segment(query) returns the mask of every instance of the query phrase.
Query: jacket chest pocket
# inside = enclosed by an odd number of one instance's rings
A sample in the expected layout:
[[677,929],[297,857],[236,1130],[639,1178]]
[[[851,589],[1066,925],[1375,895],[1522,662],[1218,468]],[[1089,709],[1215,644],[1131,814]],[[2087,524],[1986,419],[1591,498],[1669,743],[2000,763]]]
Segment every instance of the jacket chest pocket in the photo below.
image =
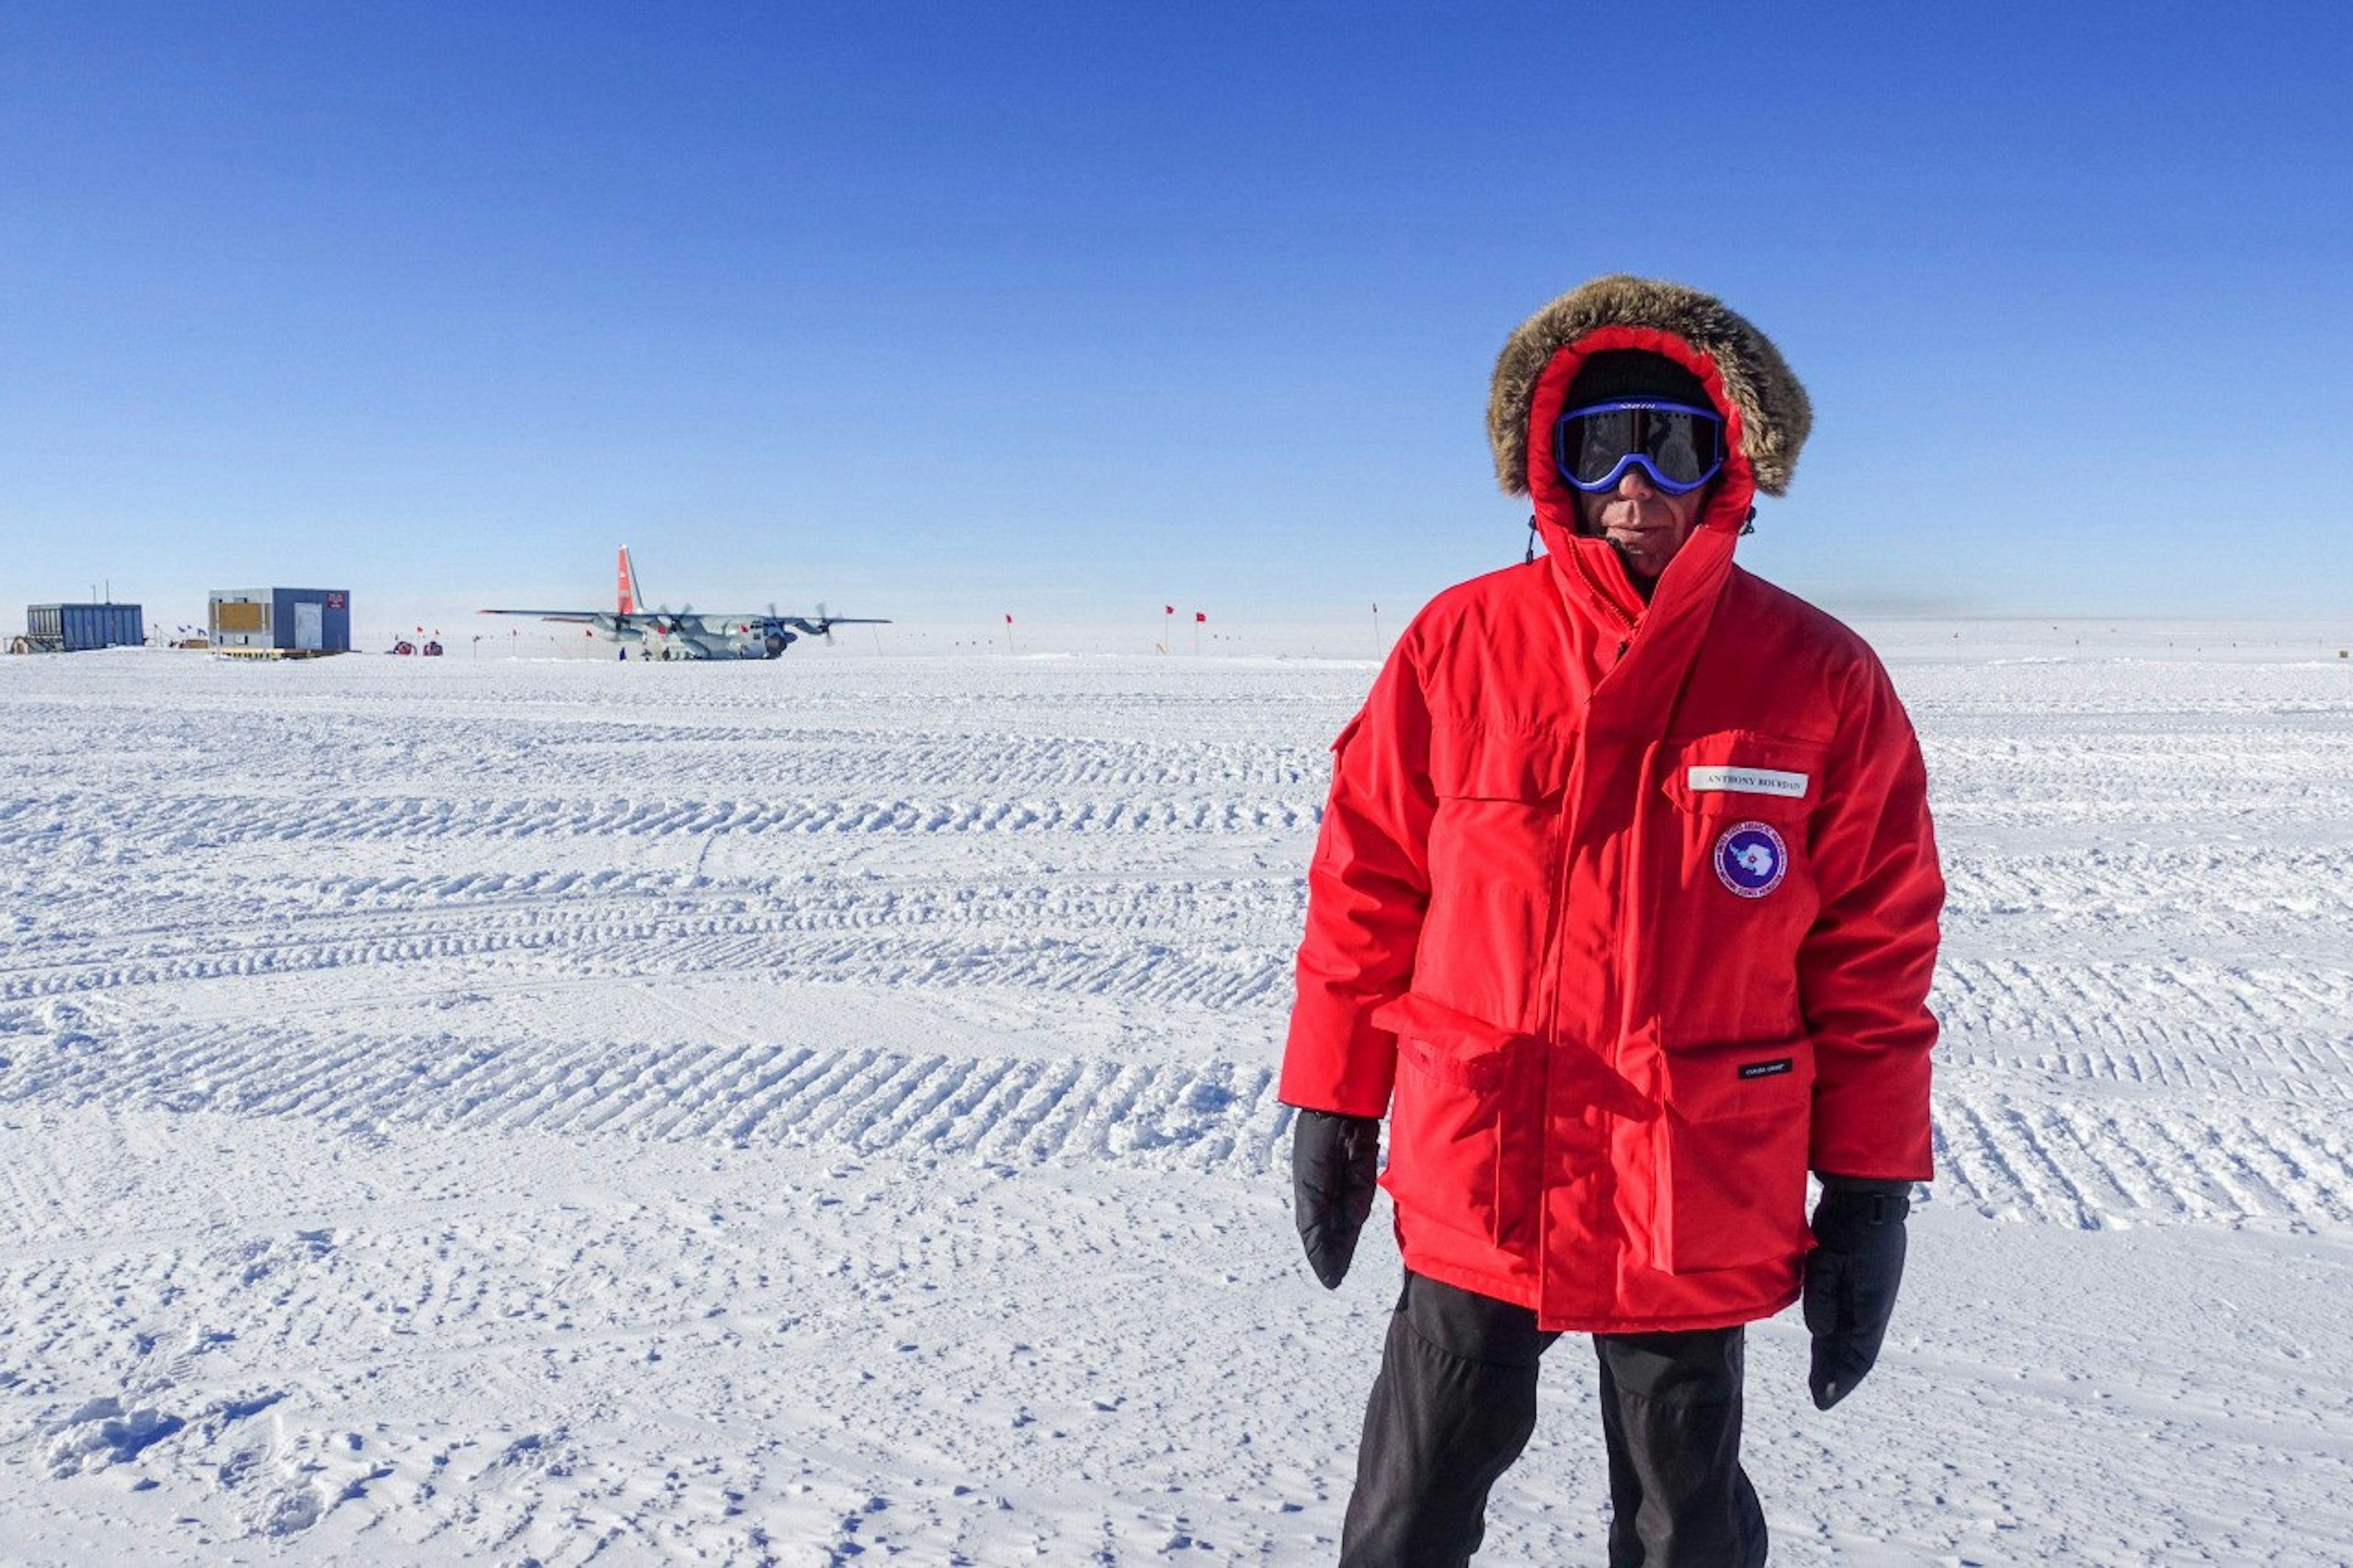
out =
[[1509,830],[1512,841],[1546,840],[1556,831],[1570,760],[1569,744],[1547,730],[1508,730],[1476,724],[1440,723],[1432,725],[1429,779],[1437,802],[1439,818]]
[[1809,921],[1814,906],[1807,828],[1830,781],[1822,776],[1828,746],[1748,731],[1729,731],[1662,745],[1660,786],[1671,809],[1662,814],[1672,841],[1661,858],[1678,902],[1691,914],[1758,923],[1757,917],[1801,910]]
[[1670,1048],[1695,1042],[1775,1039],[1802,1033],[1803,1012],[1798,980],[1798,952],[1820,906],[1809,843],[1811,818],[1831,782],[1822,776],[1827,746],[1756,731],[1725,731],[1661,744],[1651,806],[1641,826],[1641,992]]
[[1682,813],[1693,816],[1752,818],[1777,824],[1802,824],[1823,797],[1827,744],[1750,731],[1725,731],[1663,744],[1662,789]]
[[1416,974],[1441,994],[1492,1017],[1518,1017],[1525,1007],[1528,985],[1540,970],[1562,828],[1562,799],[1570,760],[1567,744],[1552,731],[1441,723],[1432,726],[1430,780],[1436,804],[1427,848],[1430,892],[1416,963]]

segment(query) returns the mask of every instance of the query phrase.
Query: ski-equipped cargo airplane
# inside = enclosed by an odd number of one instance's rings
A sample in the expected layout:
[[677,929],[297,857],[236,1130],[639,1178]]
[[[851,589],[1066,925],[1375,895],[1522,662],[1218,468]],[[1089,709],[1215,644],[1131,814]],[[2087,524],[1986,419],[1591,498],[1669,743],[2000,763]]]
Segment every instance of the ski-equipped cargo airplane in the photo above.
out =
[[615,611],[484,609],[480,614],[531,616],[550,621],[582,624],[607,639],[620,643],[638,642],[645,658],[657,659],[776,658],[802,634],[832,638],[832,627],[842,625],[884,625],[888,620],[829,616],[821,604],[814,616],[779,614],[772,604],[765,612],[721,615],[693,611],[691,607],[644,609],[628,547],[619,548],[617,566],[617,605]]

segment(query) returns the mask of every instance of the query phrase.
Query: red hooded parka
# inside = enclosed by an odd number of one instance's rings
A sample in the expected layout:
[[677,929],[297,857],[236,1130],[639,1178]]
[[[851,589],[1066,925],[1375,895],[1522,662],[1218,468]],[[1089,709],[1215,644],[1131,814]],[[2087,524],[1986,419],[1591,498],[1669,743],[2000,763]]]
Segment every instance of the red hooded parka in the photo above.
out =
[[[1343,730],[1317,847],[1280,1094],[1292,1106],[1390,1118],[1386,1186],[1409,1269],[1535,1310],[1542,1329],[1619,1332],[1729,1326],[1769,1315],[1796,1300],[1807,1248],[1806,1173],[1928,1179],[1929,991],[1943,895],[1917,744],[1882,666],[1862,640],[1830,616],[1733,566],[1731,556],[1757,489],[1780,493],[1811,419],[1803,391],[1763,334],[1711,298],[1674,285],[1614,276],[1566,294],[1519,329],[1499,360],[1489,425],[1505,489],[1531,494],[1546,555],[1441,593],[1403,634],[1361,712]],[[1550,428],[1585,355],[1628,347],[1666,354],[1697,374],[1725,419],[1726,464],[1695,530],[1643,603],[1609,544],[1577,535],[1572,496],[1550,462]]]

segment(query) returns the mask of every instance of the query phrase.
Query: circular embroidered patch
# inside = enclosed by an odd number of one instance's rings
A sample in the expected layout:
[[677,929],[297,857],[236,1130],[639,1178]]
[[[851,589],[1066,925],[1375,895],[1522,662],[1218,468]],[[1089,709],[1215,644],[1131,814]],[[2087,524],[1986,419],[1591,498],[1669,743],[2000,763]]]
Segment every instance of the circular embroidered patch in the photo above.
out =
[[1718,878],[1730,891],[1743,898],[1757,899],[1771,893],[1781,884],[1788,865],[1786,845],[1778,832],[1767,824],[1746,820],[1728,828],[1717,839],[1712,858]]

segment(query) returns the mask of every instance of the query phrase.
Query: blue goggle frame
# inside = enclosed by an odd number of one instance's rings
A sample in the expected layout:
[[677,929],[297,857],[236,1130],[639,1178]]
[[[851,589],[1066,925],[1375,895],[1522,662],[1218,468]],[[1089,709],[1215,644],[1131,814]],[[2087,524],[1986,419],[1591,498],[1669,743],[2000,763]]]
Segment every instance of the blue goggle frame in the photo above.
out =
[[[1715,410],[1653,398],[1626,398],[1593,405],[1563,413],[1554,426],[1554,454],[1556,470],[1566,483],[1584,493],[1599,493],[1616,488],[1630,467],[1640,467],[1655,487],[1666,494],[1683,495],[1707,483],[1721,471],[1725,459],[1724,420]],[[1597,478],[1582,479],[1579,471],[1592,472],[1604,461],[1609,466]],[[1689,477],[1672,477],[1669,468]]]

